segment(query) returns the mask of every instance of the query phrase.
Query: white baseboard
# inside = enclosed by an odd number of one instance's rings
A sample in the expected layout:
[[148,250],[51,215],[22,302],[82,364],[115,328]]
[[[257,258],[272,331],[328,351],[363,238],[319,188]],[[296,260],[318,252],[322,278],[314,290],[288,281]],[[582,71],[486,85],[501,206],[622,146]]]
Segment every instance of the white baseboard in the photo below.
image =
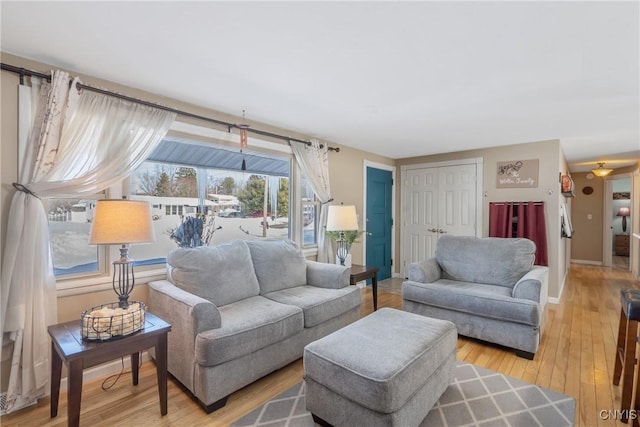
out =
[[604,264],[600,261],[583,260],[577,259],[571,259],[570,263],[581,264],[598,266],[602,266]]
[[[116,360],[90,368],[83,371],[83,384],[107,376],[116,374],[120,372],[123,364],[120,358]],[[141,362],[145,362],[151,360],[149,353],[145,349],[140,356]],[[67,377],[63,377],[61,381],[60,390],[62,391],[67,389]],[[124,357],[124,369],[130,369],[131,363],[130,357]]]
[[548,303],[555,304],[560,304],[561,297],[563,292],[566,280],[568,273],[565,273],[561,284],[560,285],[559,293],[558,297],[548,297],[547,299]]

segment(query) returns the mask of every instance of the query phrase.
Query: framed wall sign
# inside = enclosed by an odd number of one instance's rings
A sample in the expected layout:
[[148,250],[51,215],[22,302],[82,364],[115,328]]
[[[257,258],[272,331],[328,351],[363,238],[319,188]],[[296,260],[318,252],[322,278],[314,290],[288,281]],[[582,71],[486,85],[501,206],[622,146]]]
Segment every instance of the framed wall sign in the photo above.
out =
[[539,159],[533,159],[531,160],[518,160],[497,162],[496,188],[537,188],[538,186]]

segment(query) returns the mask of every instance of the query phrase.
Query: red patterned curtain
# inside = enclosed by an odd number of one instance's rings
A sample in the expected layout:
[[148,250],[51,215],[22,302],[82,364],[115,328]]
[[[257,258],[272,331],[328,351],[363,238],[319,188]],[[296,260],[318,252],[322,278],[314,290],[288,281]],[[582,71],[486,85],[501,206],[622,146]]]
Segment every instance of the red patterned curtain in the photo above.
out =
[[548,266],[548,260],[546,234],[546,220],[544,210],[544,202],[491,202],[489,209],[489,236],[506,238],[511,237],[521,237],[531,239],[536,245],[536,254],[534,264],[544,266]]

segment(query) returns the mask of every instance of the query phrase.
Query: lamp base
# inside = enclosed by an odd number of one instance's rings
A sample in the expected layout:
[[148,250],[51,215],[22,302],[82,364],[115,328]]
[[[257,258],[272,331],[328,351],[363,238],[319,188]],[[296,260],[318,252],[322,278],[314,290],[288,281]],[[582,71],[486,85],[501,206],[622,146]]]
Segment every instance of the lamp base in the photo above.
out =
[[344,238],[344,232],[340,231],[339,237],[336,241],[337,248],[336,255],[340,265],[344,266],[345,264],[346,257],[349,255],[346,241]]
[[135,285],[134,265],[135,261],[128,256],[128,249],[125,244],[120,248],[121,258],[112,262],[113,266],[113,282],[112,284],[114,292],[118,295],[120,308],[127,309],[129,306],[128,298],[132,291]]
[[351,267],[352,265],[352,256],[349,252],[349,254],[347,254],[342,261],[340,259],[337,255],[335,263],[338,265],[346,266],[347,267]]

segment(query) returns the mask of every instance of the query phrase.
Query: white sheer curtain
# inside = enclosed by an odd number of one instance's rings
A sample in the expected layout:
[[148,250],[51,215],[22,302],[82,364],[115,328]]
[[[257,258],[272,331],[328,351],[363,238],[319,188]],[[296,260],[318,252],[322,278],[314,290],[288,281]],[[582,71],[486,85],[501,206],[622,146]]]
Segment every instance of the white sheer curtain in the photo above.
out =
[[322,144],[316,139],[310,141],[311,145],[299,143],[290,143],[295,158],[302,172],[309,182],[316,196],[321,203],[318,235],[317,239],[318,243],[318,253],[317,257],[318,261],[323,262],[331,261],[334,257],[331,249],[331,245],[325,235],[325,229],[327,221],[327,204],[332,200],[331,196],[329,175],[328,152],[327,144]]
[[33,121],[28,137],[19,173],[21,191],[14,193],[9,214],[5,249],[2,262],[2,279],[0,283],[2,300],[2,336],[0,344],[7,338],[12,342],[12,362],[7,393],[7,412],[15,411],[45,394],[50,374],[50,346],[46,326],[57,322],[55,279],[49,241],[47,214],[40,198],[75,196],[95,193],[123,179],[143,161],[164,136],[175,118],[175,114],[87,91],[77,93],[74,82],[70,89],[68,73],[55,71],[50,84],[34,78],[31,91]]

